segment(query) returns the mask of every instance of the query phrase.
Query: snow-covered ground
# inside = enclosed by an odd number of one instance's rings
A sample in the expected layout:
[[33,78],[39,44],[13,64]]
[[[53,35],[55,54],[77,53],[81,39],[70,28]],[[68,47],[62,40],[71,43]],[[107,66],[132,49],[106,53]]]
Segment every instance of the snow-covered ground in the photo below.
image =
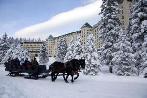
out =
[[117,76],[110,74],[102,74],[102,73],[97,76],[87,76],[80,74],[80,77],[73,83],[65,83],[63,80],[62,76],[58,77],[58,78],[55,82],[51,82],[50,77],[49,77],[45,79],[33,80],[25,79],[21,77],[12,77],[6,76],[7,74],[7,72],[5,72],[3,67],[0,67],[0,98],[147,98],[147,79],[139,77],[129,77]]

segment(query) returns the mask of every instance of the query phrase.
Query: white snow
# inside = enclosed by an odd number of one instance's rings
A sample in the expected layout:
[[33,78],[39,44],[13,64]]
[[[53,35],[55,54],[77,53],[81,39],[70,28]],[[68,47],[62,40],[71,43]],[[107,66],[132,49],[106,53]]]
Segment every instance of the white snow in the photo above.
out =
[[[48,69],[51,64],[57,60],[53,57],[49,57],[49,60],[46,65],[47,69]],[[39,57],[36,57],[37,62],[39,62]],[[41,65],[41,64],[40,63],[40,65]]]
[[144,20],[142,23],[142,25],[147,25],[147,20]]
[[86,76],[82,74],[80,74],[80,77],[73,83],[65,83],[62,77],[63,76],[59,76],[57,80],[54,82],[53,83],[50,79],[50,77],[43,79],[35,80],[25,79],[21,77],[10,77],[5,75],[9,74],[3,70],[5,69],[2,67],[0,67],[0,98],[147,98],[147,79],[140,77],[132,77],[116,76],[111,74],[105,73],[99,73],[99,75],[95,76]]

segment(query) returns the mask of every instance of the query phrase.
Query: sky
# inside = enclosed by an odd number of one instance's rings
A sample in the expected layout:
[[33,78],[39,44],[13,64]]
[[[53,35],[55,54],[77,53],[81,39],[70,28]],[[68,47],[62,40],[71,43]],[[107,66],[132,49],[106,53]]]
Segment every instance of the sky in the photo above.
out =
[[61,35],[80,30],[80,27],[86,22],[90,23],[92,25],[96,24],[99,20],[100,18],[99,14],[102,1],[100,0],[0,0],[0,35],[1,35],[6,32],[9,36],[25,38],[37,38],[46,39],[50,34],[54,36],[57,36]]

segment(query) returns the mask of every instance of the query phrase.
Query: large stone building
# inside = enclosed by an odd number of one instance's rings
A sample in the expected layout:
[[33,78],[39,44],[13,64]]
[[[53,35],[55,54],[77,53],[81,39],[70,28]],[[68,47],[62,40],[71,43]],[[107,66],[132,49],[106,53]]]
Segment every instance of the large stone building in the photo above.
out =
[[37,57],[40,52],[41,46],[42,46],[44,42],[22,42],[21,45],[23,48],[27,49],[31,57],[31,58],[36,57]]
[[100,33],[99,35],[100,32],[99,31],[100,27],[99,29],[100,22],[99,22],[93,26],[92,31],[93,34],[95,38],[95,44],[96,48],[101,48],[102,44],[102,43],[99,37]]
[[87,36],[91,33],[93,34],[96,40],[95,41],[95,45],[98,49],[99,48],[101,47],[101,43],[98,36],[99,25],[97,24],[93,26],[92,27],[89,23],[85,23],[81,28],[80,31],[72,32],[61,36],[55,37],[54,37],[51,35],[49,36],[47,41],[48,45],[48,50],[49,56],[56,56],[58,43],[59,43],[60,39],[63,38],[66,40],[68,46],[70,44],[71,40],[76,40],[77,37],[80,37],[81,39],[81,43],[84,47],[85,46],[87,38]]
[[48,48],[48,52],[49,56],[51,56],[55,57],[56,55],[57,48],[58,44],[59,43],[61,38],[65,38],[66,41],[68,46],[70,43],[71,39],[76,39],[76,38],[80,33],[80,31],[75,31],[77,32],[72,32],[61,36],[55,37],[54,38],[51,34],[48,38],[47,41]]

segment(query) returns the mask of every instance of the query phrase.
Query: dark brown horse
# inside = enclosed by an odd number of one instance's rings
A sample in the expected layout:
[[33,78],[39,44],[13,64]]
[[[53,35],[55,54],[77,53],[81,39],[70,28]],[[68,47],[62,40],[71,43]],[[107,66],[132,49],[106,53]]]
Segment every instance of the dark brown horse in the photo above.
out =
[[49,68],[49,72],[51,72],[51,80],[54,81],[56,80],[58,75],[60,74],[58,73],[64,73],[65,72],[65,68],[64,63],[55,61],[55,62],[50,65]]
[[[72,79],[71,78],[71,82],[75,82],[73,81],[76,80],[79,76],[80,69],[84,69],[85,67],[85,60],[83,59],[77,60],[79,59],[72,59],[72,60],[67,62],[64,64],[66,68],[65,71],[65,73],[63,75],[65,82],[69,83],[68,82],[68,80],[67,80],[69,76],[70,75]],[[78,75],[75,77],[74,79],[74,75]],[[66,72],[67,75],[65,75]]]
[[[79,77],[79,72],[82,67],[84,70],[85,66],[85,60],[79,59],[81,60],[74,59],[72,60],[65,63],[59,62],[57,62],[57,61],[50,65],[49,70],[50,73],[51,71],[51,77],[52,81],[55,81],[56,80],[58,75],[60,74],[58,73],[62,73],[63,75],[63,77],[66,83],[67,82],[69,81],[67,80],[69,75],[71,75],[72,79],[71,78],[71,82],[75,82],[73,81]],[[74,75],[78,75],[75,77],[74,79]]]

